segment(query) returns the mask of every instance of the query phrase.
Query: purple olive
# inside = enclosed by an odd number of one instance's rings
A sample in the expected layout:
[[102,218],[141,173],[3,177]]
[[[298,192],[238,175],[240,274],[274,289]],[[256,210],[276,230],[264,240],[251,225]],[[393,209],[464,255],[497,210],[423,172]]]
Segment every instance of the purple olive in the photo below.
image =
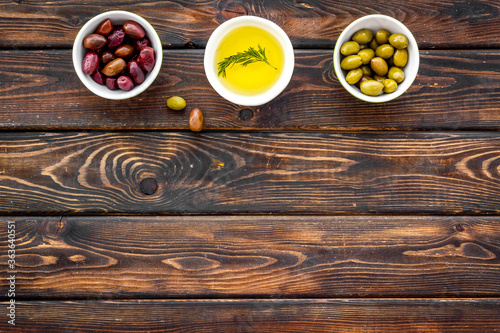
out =
[[154,49],[151,47],[144,47],[140,52],[138,57],[138,61],[141,67],[148,72],[149,72],[154,68],[155,62],[155,58]]
[[148,37],[144,37],[144,38],[139,40],[135,40],[133,41],[134,47],[138,50],[140,50],[147,46],[151,46],[151,42]]
[[83,60],[82,69],[83,73],[90,75],[94,73],[97,69],[99,65],[99,57],[97,53],[92,51],[89,51],[86,55]]
[[108,89],[113,90],[114,90],[118,89],[116,81],[118,81],[114,78],[106,78],[105,83]]
[[139,84],[143,83],[145,79],[145,75],[138,62],[134,60],[132,60],[127,64],[128,72],[130,76],[134,81],[135,83]]
[[123,75],[117,79],[117,86],[122,90],[129,91],[133,89],[134,88],[134,84],[131,78],[127,76]]
[[145,32],[141,26],[137,23],[133,21],[126,21],[123,25],[123,29],[127,35],[133,39],[140,39],[144,38],[145,34]]
[[101,85],[105,84],[104,83],[104,77],[101,72],[97,71],[95,73],[91,75],[92,79],[97,83]]
[[113,48],[120,46],[122,44],[126,34],[125,34],[124,30],[120,29],[115,29],[108,37],[108,47]]

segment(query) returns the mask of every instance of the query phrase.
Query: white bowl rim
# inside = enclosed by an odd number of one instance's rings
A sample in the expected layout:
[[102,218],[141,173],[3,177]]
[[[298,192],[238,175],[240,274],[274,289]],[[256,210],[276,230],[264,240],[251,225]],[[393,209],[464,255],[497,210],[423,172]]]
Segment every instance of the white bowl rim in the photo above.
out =
[[[361,17],[349,24],[342,32],[337,40],[334,50],[334,67],[337,78],[344,88],[353,96],[361,100],[374,103],[380,103],[390,101],[400,96],[411,86],[417,75],[419,67],[419,52],[418,45],[412,33],[403,23],[392,17],[379,14],[374,14]],[[413,50],[409,52],[409,62],[412,61],[412,66],[403,69],[405,73],[405,80],[400,84],[395,92],[388,94],[382,94],[378,96],[369,96],[364,94],[358,89],[347,83],[345,79],[345,75],[340,67],[340,49],[342,42],[353,29],[354,26],[369,20],[377,20],[390,21],[399,26],[400,26],[402,31],[398,31],[396,32],[405,34],[409,41],[409,47]],[[414,53],[413,48],[415,48]]]
[[[292,77],[295,64],[293,46],[287,34],[275,23],[269,20],[259,17],[250,15],[246,15],[233,18],[223,23],[213,31],[206,45],[204,57],[204,68],[208,81],[218,94],[227,100],[238,105],[253,106],[263,105],[276,97],[286,88]],[[285,57],[284,66],[280,77],[276,83],[268,90],[260,94],[250,96],[240,95],[229,90],[220,83],[216,73],[213,60],[215,55],[216,47],[222,38],[228,34],[233,28],[250,25],[265,29],[272,32],[280,43],[283,48]]]
[[[139,15],[128,11],[115,10],[101,13],[95,16],[85,23],[80,30],[77,35],[74,42],[72,52],[73,65],[76,72],[82,83],[93,93],[101,97],[112,100],[119,100],[128,99],[136,96],[145,91],[155,80],[161,68],[163,56],[163,52],[160,38],[151,24]],[[133,20],[140,24],[146,32],[150,40],[155,51],[155,66],[151,72],[147,73],[145,81],[141,84],[128,91],[124,91],[119,89],[115,90],[110,90],[104,85],[97,84],[90,76],[83,73],[82,68],[82,63],[85,52],[83,45],[83,39],[90,33],[86,30],[90,26],[96,25],[91,34],[100,23],[107,18],[119,23],[129,20]],[[78,50],[81,48],[83,56],[80,57]]]

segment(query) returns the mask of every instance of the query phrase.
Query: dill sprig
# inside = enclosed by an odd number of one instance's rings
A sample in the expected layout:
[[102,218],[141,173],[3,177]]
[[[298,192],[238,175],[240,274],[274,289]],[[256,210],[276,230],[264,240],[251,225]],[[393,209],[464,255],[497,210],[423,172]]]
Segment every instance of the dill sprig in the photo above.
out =
[[261,61],[267,64],[271,67],[277,70],[277,68],[270,64],[265,54],[265,48],[261,48],[260,44],[258,44],[258,50],[250,46],[247,51],[241,52],[237,52],[237,54],[230,56],[226,58],[222,61],[218,63],[218,76],[226,77],[226,69],[232,67],[236,64],[240,64],[245,67],[249,64]]

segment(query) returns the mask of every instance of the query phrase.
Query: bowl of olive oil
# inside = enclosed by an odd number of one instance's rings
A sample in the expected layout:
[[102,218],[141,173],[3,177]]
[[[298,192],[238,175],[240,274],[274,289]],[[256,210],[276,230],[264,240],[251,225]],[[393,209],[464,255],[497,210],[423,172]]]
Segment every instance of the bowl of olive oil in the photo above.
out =
[[276,24],[266,19],[253,16],[241,16],[229,20],[220,25],[211,35],[206,46],[204,58],[204,67],[207,78],[214,89],[227,100],[236,104],[248,106],[255,106],[264,104],[270,101],[280,94],[287,86],[292,76],[294,67],[294,53],[292,45],[286,33]]

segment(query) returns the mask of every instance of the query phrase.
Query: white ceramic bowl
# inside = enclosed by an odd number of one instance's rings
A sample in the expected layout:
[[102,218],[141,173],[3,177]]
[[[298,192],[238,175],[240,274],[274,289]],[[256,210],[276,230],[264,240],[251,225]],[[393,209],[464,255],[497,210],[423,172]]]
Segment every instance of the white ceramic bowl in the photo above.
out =
[[[251,16],[241,16],[226,21],[214,30],[207,43],[204,56],[204,67],[207,78],[211,85],[222,97],[231,102],[236,104],[248,106],[255,106],[264,104],[270,101],[280,94],[287,86],[292,76],[294,68],[294,53],[292,45],[288,36],[278,25],[268,20],[259,17]],[[220,81],[218,75],[217,64],[215,58],[216,52],[221,41],[225,36],[233,30],[243,26],[254,26],[265,30],[272,34],[279,42],[284,52],[284,67],[280,76],[275,84],[269,89],[259,94],[250,96],[246,95],[241,95],[227,89]]]
[[[157,76],[161,68],[163,53],[160,39],[154,28],[143,18],[133,13],[124,11],[109,11],[98,15],[87,22],[81,29],[77,35],[74,42],[72,54],[74,67],[77,74],[81,81],[90,91],[99,96],[107,99],[118,100],[127,99],[138,95],[147,89],[153,82]],[[95,82],[90,76],[83,73],[82,68],[82,63],[87,51],[83,45],[83,39],[88,35],[93,33],[100,24],[108,18],[111,20],[114,26],[120,25],[128,20],[132,20],[138,23],[144,30],[147,36],[151,41],[151,45],[155,52],[155,65],[152,71],[146,74],[145,80],[142,84],[135,86],[131,91],[124,91],[119,89],[115,90],[110,90],[105,85],[101,85]]]
[[[355,97],[364,101],[376,103],[386,102],[394,99],[401,95],[410,87],[417,75],[419,66],[419,53],[418,46],[415,39],[407,27],[397,20],[391,17],[383,15],[369,15],[356,20],[346,27],[339,37],[335,46],[333,59],[335,72],[338,79],[346,90]],[[369,96],[362,93],[359,88],[354,85],[348,84],[345,79],[347,71],[341,69],[340,64],[343,57],[340,52],[342,44],[350,40],[354,33],[361,29],[366,28],[372,30],[374,34],[381,29],[386,29],[393,33],[403,33],[408,39],[408,60],[407,64],[403,69],[405,76],[404,81],[400,84],[395,92],[391,93],[383,93],[378,96]]]

